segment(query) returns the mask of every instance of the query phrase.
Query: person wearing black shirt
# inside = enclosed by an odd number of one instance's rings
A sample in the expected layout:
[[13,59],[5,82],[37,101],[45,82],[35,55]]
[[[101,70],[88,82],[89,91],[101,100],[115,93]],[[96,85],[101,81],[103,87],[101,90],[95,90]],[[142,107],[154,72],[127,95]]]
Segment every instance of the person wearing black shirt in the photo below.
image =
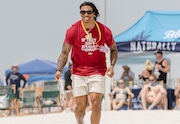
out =
[[163,58],[163,52],[161,50],[157,50],[155,53],[156,58],[155,67],[154,65],[154,70],[156,70],[160,73],[157,75],[160,75],[156,78],[159,78],[156,80],[160,82],[160,84],[161,84],[165,87],[163,88],[167,88],[167,83],[166,85],[167,81],[167,74],[170,70],[169,64],[167,60]]
[[13,65],[11,69],[12,69],[12,72],[9,73],[6,78],[6,83],[7,85],[11,85],[14,91],[15,95],[15,99],[13,101],[13,105],[15,108],[16,114],[19,115],[19,103],[18,99],[19,99],[20,92],[22,89],[21,84],[21,80],[25,81],[24,82],[23,87],[24,88],[26,84],[26,80],[23,76],[23,75],[18,72],[19,67],[17,66],[19,65]]
[[70,62],[69,65],[68,69],[65,73],[65,85],[64,89],[67,90],[72,90],[72,86],[71,73],[72,64]]
[[68,69],[65,73],[65,85],[64,90],[65,88],[66,98],[65,109],[68,110],[69,109],[73,111],[74,110],[73,105],[73,98],[72,87],[71,72],[72,67],[72,63],[69,63],[69,65]]

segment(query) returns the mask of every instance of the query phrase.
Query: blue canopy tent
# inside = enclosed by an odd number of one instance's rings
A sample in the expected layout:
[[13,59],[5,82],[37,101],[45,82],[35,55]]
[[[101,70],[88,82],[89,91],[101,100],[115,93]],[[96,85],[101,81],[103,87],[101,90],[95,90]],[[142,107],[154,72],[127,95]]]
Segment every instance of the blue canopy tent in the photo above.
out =
[[[164,51],[166,51],[166,53],[173,52],[180,52],[180,11],[147,11],[146,14],[131,27],[129,29],[122,33],[114,37],[114,38],[116,42],[119,54],[119,58],[124,59],[122,58],[127,58],[127,56],[131,57],[136,56],[136,60],[137,60],[137,56],[145,55],[145,59],[147,58],[152,58],[146,55],[151,55],[155,50],[160,49]],[[144,60],[143,56],[139,58],[143,60]]]
[[0,86],[4,86],[4,84],[1,80],[0,82]]
[[[19,68],[18,72],[20,72],[22,74],[28,74],[29,76],[27,81],[29,82],[27,83],[30,83],[41,80],[54,80],[54,75],[56,71],[57,65],[56,63],[48,60],[35,59],[35,60],[30,61],[26,63],[22,64],[19,65]],[[62,77],[64,77],[64,73],[68,70],[68,67],[65,67],[62,72]],[[8,76],[6,75],[12,71],[13,70],[9,69],[7,71],[6,69],[5,75]]]

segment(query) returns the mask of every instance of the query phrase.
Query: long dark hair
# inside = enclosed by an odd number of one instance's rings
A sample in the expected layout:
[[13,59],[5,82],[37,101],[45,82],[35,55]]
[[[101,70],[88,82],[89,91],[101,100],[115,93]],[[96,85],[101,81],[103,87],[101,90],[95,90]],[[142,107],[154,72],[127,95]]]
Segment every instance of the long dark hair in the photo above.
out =
[[100,15],[98,10],[95,5],[91,2],[85,2],[80,5],[80,10],[82,6],[90,6],[93,10],[95,12],[95,16],[94,19],[97,20],[97,17],[101,16]]

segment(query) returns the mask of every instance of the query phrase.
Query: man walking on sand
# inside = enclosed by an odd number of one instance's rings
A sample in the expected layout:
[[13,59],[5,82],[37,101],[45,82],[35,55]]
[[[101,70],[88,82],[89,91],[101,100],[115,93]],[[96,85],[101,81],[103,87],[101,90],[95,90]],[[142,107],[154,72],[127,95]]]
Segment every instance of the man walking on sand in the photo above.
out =
[[[111,78],[114,74],[114,66],[116,62],[117,58],[117,48],[115,43],[111,32],[109,28],[97,21],[96,20],[99,15],[98,10],[94,4],[90,2],[85,2],[80,5],[80,15],[82,19],[74,24],[67,30],[61,53],[58,59],[58,65],[57,70],[54,78],[58,81],[61,77],[62,70],[66,64],[70,50],[72,49],[71,57],[73,65],[72,66],[72,80],[73,92],[75,100],[76,107],[75,112],[75,116],[78,124],[83,124],[83,120],[88,102],[88,96],[89,94],[92,105],[91,124],[99,124],[101,115],[101,101],[104,91],[105,76],[106,74]],[[109,49],[104,45],[106,44],[110,49],[110,65],[107,69],[106,64],[106,59],[105,55]]]
[[[104,89],[105,74],[107,73],[108,76],[111,77],[114,75],[114,66],[116,62],[117,58],[117,48],[115,43],[111,32],[109,28],[97,21],[96,20],[99,15],[98,10],[94,4],[90,2],[85,2],[80,5],[80,15],[82,19],[74,24],[67,30],[61,53],[58,59],[58,65],[57,70],[55,75],[55,79],[58,80],[61,78],[61,74],[62,70],[66,64],[70,50],[72,49],[71,57],[73,65],[72,68],[72,80],[73,92],[75,100],[76,107],[75,112],[75,116],[78,124],[83,124],[83,120],[88,102],[88,94],[92,103],[91,124],[99,124],[101,115],[101,100],[103,95]],[[106,64],[106,59],[105,55],[108,49],[105,44],[110,48],[110,65],[107,69]]]

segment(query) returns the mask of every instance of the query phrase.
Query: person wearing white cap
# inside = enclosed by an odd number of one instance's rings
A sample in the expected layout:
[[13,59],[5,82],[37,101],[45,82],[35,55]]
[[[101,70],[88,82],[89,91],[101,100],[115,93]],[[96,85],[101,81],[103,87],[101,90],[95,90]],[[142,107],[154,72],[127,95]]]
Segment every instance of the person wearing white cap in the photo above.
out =
[[17,66],[19,65],[15,65],[15,64],[11,66],[12,72],[9,73],[6,78],[6,84],[9,85],[10,85],[14,88],[15,98],[13,101],[13,105],[15,109],[16,113],[16,115],[19,115],[19,99],[18,101],[20,92],[22,90],[20,82],[21,82],[22,79],[24,82],[23,88],[24,88],[26,84],[26,80],[23,76],[23,75],[18,72],[19,67]]

